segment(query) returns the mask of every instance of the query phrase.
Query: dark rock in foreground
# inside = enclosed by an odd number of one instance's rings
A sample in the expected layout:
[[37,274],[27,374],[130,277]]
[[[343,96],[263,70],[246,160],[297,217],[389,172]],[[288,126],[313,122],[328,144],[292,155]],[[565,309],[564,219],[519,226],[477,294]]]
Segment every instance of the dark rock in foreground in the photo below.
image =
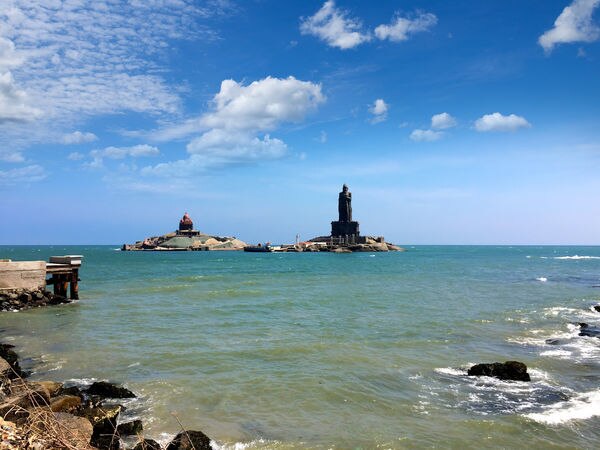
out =
[[134,435],[142,433],[143,429],[143,425],[141,420],[137,419],[130,422],[122,423],[117,426],[117,431],[119,435],[123,436]]
[[168,446],[166,450],[212,450],[210,443],[210,438],[200,431],[190,431],[181,432],[174,438]]
[[104,398],[117,398],[121,399],[126,398],[135,398],[136,396],[133,392],[123,387],[104,381],[95,382],[86,390],[87,394],[93,396],[98,396]]
[[468,376],[488,376],[497,378],[503,380],[526,381],[531,381],[530,376],[527,372],[527,367],[524,363],[516,361],[508,361],[504,363],[494,362],[496,363],[483,363],[472,366],[468,371]]
[[162,449],[159,443],[151,439],[144,439],[139,442],[136,445],[133,449],[134,450],[162,450]]

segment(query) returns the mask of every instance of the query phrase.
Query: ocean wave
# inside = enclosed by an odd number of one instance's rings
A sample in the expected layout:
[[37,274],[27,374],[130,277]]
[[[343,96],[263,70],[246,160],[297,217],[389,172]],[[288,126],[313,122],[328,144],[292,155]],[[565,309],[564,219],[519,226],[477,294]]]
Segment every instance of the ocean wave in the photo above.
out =
[[547,282],[547,278],[545,277],[537,277],[536,280],[542,282]]
[[583,256],[578,255],[575,255],[571,256],[567,256],[553,257],[553,259],[560,260],[583,260],[600,259],[600,256],[587,256],[583,255]]
[[536,413],[525,414],[525,416],[537,422],[549,425],[558,425],[577,420],[585,420],[593,417],[600,416],[600,389],[593,391],[580,394],[566,401],[562,401],[548,406],[545,411]]
[[467,370],[465,369],[455,368],[451,367],[447,367],[445,368],[438,368],[434,369],[435,372],[441,374],[445,375],[458,376],[466,376],[467,374]]

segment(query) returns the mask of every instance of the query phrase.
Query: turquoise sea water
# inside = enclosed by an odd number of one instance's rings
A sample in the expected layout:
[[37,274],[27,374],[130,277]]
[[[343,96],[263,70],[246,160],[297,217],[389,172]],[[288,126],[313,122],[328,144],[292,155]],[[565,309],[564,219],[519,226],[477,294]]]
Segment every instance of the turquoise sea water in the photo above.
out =
[[[600,247],[408,247],[407,253],[347,254],[254,254],[234,252],[141,253],[115,251],[114,247],[0,247],[0,258],[47,260],[50,255],[84,254],[80,301],[70,305],[0,315],[1,341],[14,341],[35,379],[52,379],[83,383],[106,378],[123,383],[141,396],[130,404],[127,414],[145,416],[146,436],[166,440],[180,428],[174,415],[188,428],[204,430],[221,448],[516,448],[526,445],[538,448],[595,448],[600,441],[600,338],[578,336],[577,321],[600,326],[600,315],[591,308],[600,302]],[[470,363],[521,360],[529,366],[532,383],[508,382],[465,376]]]

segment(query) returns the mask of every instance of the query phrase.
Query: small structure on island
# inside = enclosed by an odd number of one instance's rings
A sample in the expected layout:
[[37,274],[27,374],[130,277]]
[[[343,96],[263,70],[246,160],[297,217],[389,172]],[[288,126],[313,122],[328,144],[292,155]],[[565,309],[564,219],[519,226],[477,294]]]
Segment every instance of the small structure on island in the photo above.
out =
[[329,236],[322,236],[314,238],[307,242],[301,244],[304,251],[313,251],[316,246],[319,250],[325,250],[342,252],[355,251],[403,251],[402,248],[386,242],[383,236],[376,237],[370,236],[361,236],[359,229],[359,222],[353,220],[352,213],[352,195],[345,183],[338,197],[338,221],[331,221],[331,232]]
[[193,222],[188,213],[186,212],[185,211],[183,218],[180,220],[178,232],[192,231],[193,229]]
[[134,244],[124,244],[121,249],[124,251],[136,251],[140,250],[153,251],[190,251],[213,250],[241,250],[247,245],[234,237],[225,237],[209,235],[195,229],[193,222],[189,214],[186,211],[179,223],[178,229],[174,232],[159,236],[149,237]]

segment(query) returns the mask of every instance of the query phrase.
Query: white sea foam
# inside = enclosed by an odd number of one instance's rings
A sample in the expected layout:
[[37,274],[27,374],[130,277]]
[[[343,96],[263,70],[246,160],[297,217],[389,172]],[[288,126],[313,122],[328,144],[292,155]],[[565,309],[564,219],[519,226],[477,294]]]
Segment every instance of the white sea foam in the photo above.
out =
[[593,417],[600,416],[600,390],[597,390],[580,394],[569,400],[556,403],[547,407],[545,411],[538,413],[534,413],[526,414],[525,416],[535,421],[549,425],[558,425],[575,420],[585,420]]
[[547,278],[545,277],[539,277],[535,279],[538,281],[543,282],[547,282]]
[[267,441],[263,439],[258,439],[258,440],[247,442],[239,442],[231,444],[220,444],[216,442],[211,440],[210,444],[213,449],[218,450],[243,450],[255,448],[262,448],[269,444],[274,445],[278,443],[277,441]]
[[557,357],[555,358],[564,359],[570,359],[572,355],[572,352],[567,350],[547,350],[549,351],[544,351],[540,353],[540,356]]
[[466,375],[466,370],[449,367],[445,368],[438,368],[434,369],[435,372],[446,375],[458,376],[462,376]]
[[560,260],[583,260],[600,259],[600,256],[589,256],[581,255],[583,256],[578,255],[575,255],[571,256],[567,256],[553,257],[553,259]]

